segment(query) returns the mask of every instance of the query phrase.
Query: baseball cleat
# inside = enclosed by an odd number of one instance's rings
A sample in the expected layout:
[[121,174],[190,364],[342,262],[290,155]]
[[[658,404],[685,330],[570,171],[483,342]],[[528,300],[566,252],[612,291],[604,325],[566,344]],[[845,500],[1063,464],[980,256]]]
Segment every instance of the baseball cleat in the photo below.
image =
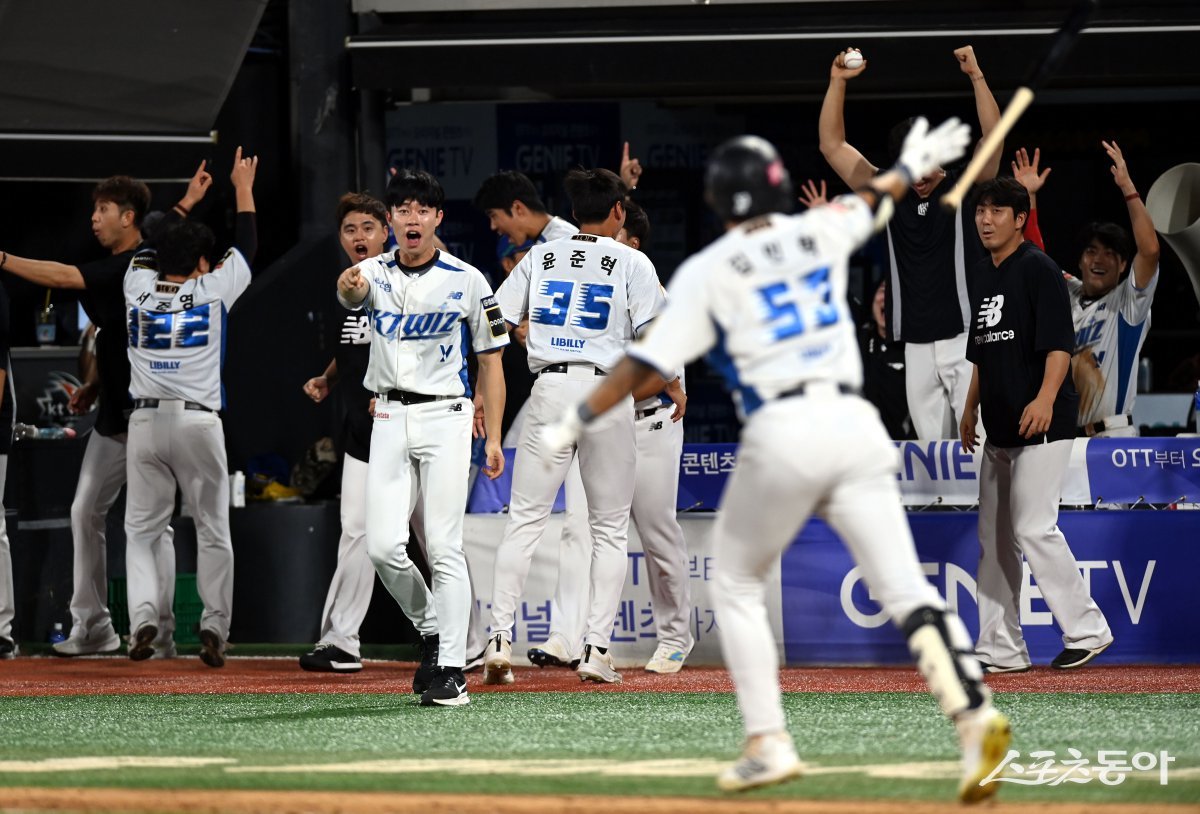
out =
[[962,778],[958,790],[958,799],[965,803],[975,803],[991,797],[999,790],[999,784],[994,778],[989,782],[984,782],[1005,759],[1011,739],[1011,727],[1007,718],[994,708],[989,706],[960,714],[955,722],[959,735],[962,754]]
[[691,651],[692,645],[685,649],[680,649],[671,645],[659,644],[655,652],[643,669],[647,672],[661,674],[671,674],[679,672]]
[[717,786],[724,791],[743,791],[784,782],[799,777],[803,774],[804,765],[799,759],[790,736],[785,732],[753,736],[748,738],[741,757],[733,765],[722,772],[717,779]]
[[412,693],[420,695],[425,693],[431,686],[435,678],[440,645],[440,638],[438,633],[427,636],[423,636],[419,646],[421,654],[420,663],[414,675],[412,686]]
[[557,633],[552,633],[545,643],[539,648],[531,648],[527,654],[529,661],[540,668],[549,667],[558,667],[574,669],[580,660],[571,656],[564,637]]
[[52,653],[57,656],[70,657],[111,652],[118,650],[120,646],[120,637],[110,626],[105,632],[94,636],[83,635],[79,636],[72,635],[62,642],[55,643],[52,647]]
[[19,654],[19,648],[14,640],[0,636],[0,660],[16,658]]
[[583,656],[576,669],[578,675],[581,681],[592,681],[600,683],[621,684],[623,679],[614,667],[611,653],[607,652],[601,653],[599,648],[585,644]]
[[484,673],[483,680],[485,684],[494,685],[505,685],[514,683],[515,679],[511,670],[511,643],[502,633],[498,633],[489,640],[487,655],[484,665]]
[[1003,666],[990,664],[981,661],[980,665],[984,673],[989,674],[1012,673],[1022,673],[1030,671],[1031,665],[1023,665]]
[[226,642],[214,631],[207,629],[202,629],[199,634],[201,645],[200,658],[202,662],[210,667],[217,668],[223,667],[225,663],[225,653],[227,646]]
[[326,642],[320,642],[309,652],[302,655],[299,659],[299,666],[306,671],[344,673],[361,671],[363,666],[360,658]]
[[1111,641],[1095,649],[1088,649],[1066,648],[1055,657],[1051,663],[1051,667],[1058,669],[1070,669],[1084,666],[1111,646],[1113,642]]
[[472,657],[468,658],[463,669],[463,673],[470,673],[482,669],[486,660],[487,652],[487,646]]
[[155,651],[153,643],[158,633],[157,627],[152,624],[146,624],[139,628],[135,634],[131,636],[128,649],[128,657],[135,662],[147,659],[153,656]]
[[420,702],[420,706],[464,706],[470,703],[465,676],[460,668],[452,667],[438,667],[430,688],[423,693]]
[[163,660],[176,658],[178,654],[176,646],[172,638],[161,641],[154,642],[154,653],[150,658],[154,660]]

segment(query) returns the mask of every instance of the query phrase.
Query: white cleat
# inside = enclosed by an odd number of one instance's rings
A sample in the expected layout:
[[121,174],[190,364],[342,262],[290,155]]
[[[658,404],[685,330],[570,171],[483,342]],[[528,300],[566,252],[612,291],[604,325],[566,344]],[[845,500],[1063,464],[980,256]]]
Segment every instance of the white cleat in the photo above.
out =
[[53,654],[60,656],[69,657],[114,652],[120,648],[121,640],[117,633],[110,627],[106,632],[93,636],[72,636],[52,646]]
[[646,672],[661,674],[672,674],[680,671],[692,649],[692,645],[683,650],[670,645],[659,644],[655,652],[644,668]]
[[506,685],[514,683],[515,679],[511,670],[511,643],[502,633],[498,633],[489,640],[486,659],[484,665],[483,683],[491,685]]
[[784,782],[799,777],[803,774],[804,765],[799,759],[790,736],[785,732],[781,732],[749,737],[739,760],[718,776],[717,785],[722,791],[743,791]]
[[601,683],[622,684],[622,678],[615,668],[612,657],[610,652],[601,653],[598,649],[590,645],[585,645],[583,656],[576,669],[578,675],[581,681],[592,681]]
[[958,799],[965,803],[979,802],[994,795],[999,790],[999,783],[994,779],[987,783],[983,782],[1005,759],[1011,739],[1011,727],[1007,717],[990,706],[968,711],[959,715],[955,722],[958,731],[962,756],[962,778],[958,791]]

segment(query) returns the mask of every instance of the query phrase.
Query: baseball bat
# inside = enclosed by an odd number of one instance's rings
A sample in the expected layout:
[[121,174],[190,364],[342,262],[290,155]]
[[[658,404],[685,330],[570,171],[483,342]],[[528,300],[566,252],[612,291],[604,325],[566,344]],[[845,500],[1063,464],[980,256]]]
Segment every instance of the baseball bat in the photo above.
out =
[[1072,11],[1063,25],[1055,35],[1045,54],[1033,70],[1031,79],[1017,89],[1004,111],[997,125],[984,140],[953,189],[941,198],[940,204],[949,211],[957,209],[990,157],[1000,146],[1002,142],[1034,99],[1035,91],[1058,70],[1073,46],[1086,22],[1097,4],[1097,0],[1081,0]]

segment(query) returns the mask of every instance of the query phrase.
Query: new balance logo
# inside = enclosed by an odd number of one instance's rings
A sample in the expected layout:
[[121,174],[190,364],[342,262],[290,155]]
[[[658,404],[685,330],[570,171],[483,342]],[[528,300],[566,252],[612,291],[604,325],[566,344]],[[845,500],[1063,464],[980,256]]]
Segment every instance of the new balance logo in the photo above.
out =
[[1004,304],[1004,295],[996,295],[990,298],[985,298],[981,304],[976,326],[978,329],[989,328],[998,324],[1002,317],[1002,308]]
[[356,345],[363,345],[370,344],[371,325],[369,317],[365,315],[347,317],[342,327],[341,344]]
[[929,207],[929,202],[925,201],[918,204],[917,211],[918,215],[923,217],[927,214]]

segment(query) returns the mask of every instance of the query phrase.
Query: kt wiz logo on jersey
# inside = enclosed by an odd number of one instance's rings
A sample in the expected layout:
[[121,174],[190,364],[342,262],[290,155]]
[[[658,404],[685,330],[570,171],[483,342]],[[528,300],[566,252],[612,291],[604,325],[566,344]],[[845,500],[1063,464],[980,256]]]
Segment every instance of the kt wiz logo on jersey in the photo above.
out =
[[444,337],[450,335],[456,328],[461,315],[458,311],[415,314],[406,314],[387,311],[375,311],[372,315],[375,332],[390,341],[399,340],[420,340]]

